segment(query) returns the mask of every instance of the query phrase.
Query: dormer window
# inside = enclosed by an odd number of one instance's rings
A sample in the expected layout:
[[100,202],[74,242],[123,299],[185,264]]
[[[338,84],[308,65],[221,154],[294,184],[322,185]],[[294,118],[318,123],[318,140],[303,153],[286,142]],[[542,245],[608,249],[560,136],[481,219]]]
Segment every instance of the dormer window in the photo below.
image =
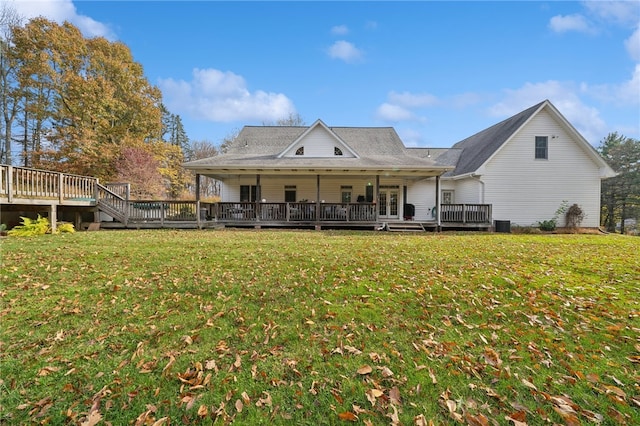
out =
[[304,146],[302,146],[298,148],[295,153],[296,156],[303,156],[304,154]]
[[337,147],[334,147],[334,155],[337,156],[342,156],[343,154],[341,149]]

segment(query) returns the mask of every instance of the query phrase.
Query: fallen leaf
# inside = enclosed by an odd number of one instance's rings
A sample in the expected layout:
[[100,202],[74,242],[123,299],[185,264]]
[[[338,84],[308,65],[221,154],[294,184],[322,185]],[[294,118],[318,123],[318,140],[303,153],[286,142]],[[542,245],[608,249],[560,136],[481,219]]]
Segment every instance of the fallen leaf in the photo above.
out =
[[532,383],[525,379],[522,379],[522,383],[527,387],[529,388],[537,391],[537,387]]
[[358,421],[358,418],[354,413],[350,412],[343,412],[338,414],[339,419],[345,421],[349,421],[354,422]]
[[199,409],[198,407],[197,415],[200,417],[206,417],[208,414],[208,409],[206,405],[200,405]]
[[102,415],[96,410],[90,412],[86,419],[81,423],[81,426],[94,426],[99,423],[102,419]]
[[464,416],[465,420],[466,420],[468,425],[471,426],[489,426],[489,421],[487,417],[480,413],[476,415],[472,415],[471,413],[467,412],[466,412]]
[[236,399],[235,405],[236,411],[239,413],[241,413],[244,407],[243,401],[239,399],[237,401]]
[[375,406],[377,399],[378,398],[383,395],[383,392],[378,389],[373,388],[375,389],[370,389],[365,392],[366,397],[368,401],[373,405],[371,406]]
[[366,375],[371,373],[372,371],[372,367],[368,365],[365,365],[358,368],[357,373],[361,375]]
[[400,394],[398,387],[393,387],[389,392],[389,398],[392,404],[399,405],[401,405]]
[[501,367],[501,366],[503,362],[500,358],[499,355],[494,349],[490,348],[485,348],[483,355],[486,363],[492,366],[497,368]]

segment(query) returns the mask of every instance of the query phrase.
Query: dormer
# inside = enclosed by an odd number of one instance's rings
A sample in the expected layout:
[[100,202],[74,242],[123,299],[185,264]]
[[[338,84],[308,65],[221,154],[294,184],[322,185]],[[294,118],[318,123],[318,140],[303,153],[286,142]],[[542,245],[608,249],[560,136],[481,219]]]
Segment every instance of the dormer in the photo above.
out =
[[278,158],[288,157],[299,158],[305,157],[310,158],[358,158],[358,156],[348,145],[319,119],[281,153],[278,156]]

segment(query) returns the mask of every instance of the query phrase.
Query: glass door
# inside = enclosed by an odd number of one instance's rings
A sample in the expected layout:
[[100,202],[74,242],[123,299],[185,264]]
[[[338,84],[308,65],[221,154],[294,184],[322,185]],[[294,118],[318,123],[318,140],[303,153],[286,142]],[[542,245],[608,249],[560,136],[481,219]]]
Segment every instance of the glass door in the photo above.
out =
[[399,188],[380,188],[378,200],[379,216],[380,219],[398,219],[399,217],[398,210],[399,192]]

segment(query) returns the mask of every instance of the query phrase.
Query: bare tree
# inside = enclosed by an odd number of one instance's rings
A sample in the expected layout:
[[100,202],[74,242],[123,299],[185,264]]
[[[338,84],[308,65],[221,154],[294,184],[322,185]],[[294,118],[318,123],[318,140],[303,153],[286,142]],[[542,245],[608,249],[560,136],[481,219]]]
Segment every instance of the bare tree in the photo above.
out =
[[18,111],[19,103],[18,86],[15,73],[16,69],[15,61],[11,54],[10,50],[12,45],[12,29],[22,24],[23,19],[12,6],[5,2],[0,5],[0,107],[2,110],[2,116],[0,119],[0,134],[2,137],[2,141],[0,145],[0,163],[11,164],[13,160],[12,155],[12,134],[13,124]]
[[[190,160],[196,160],[208,158],[216,156],[220,153],[219,148],[213,143],[206,140],[201,140],[197,141],[192,141],[190,147],[192,156]],[[220,181],[207,176],[200,176],[200,199],[207,201],[213,201],[219,198],[220,194]],[[191,171],[192,177],[190,181],[195,182],[195,177]],[[195,188],[193,188],[191,192],[195,192]]]
[[306,126],[305,120],[301,117],[299,113],[290,113],[288,117],[278,119],[275,123],[269,122],[263,122],[262,124],[265,126]]

